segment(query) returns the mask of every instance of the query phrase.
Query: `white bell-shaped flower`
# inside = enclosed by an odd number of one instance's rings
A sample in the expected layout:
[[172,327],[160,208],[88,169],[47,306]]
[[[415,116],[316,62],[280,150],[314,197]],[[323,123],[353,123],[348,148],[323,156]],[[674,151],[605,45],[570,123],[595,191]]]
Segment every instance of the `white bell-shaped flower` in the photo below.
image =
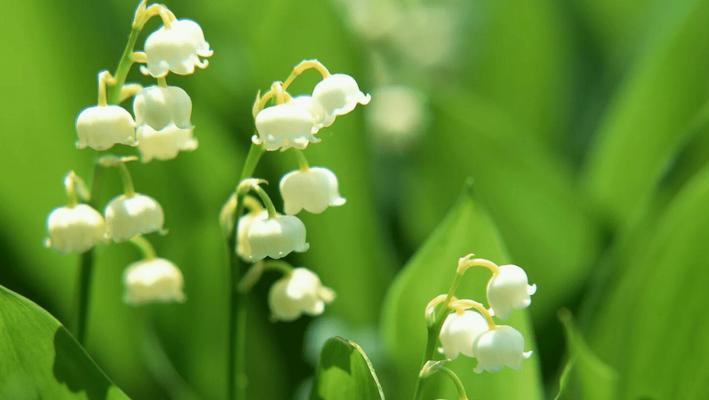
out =
[[502,265],[488,283],[487,288],[487,297],[495,316],[501,319],[507,319],[513,310],[522,309],[527,307],[531,304],[531,300],[530,296],[536,292],[536,285],[528,285],[528,279],[524,270],[516,265]]
[[248,238],[248,233],[252,223],[257,220],[264,221],[269,218],[266,210],[260,210],[262,211],[248,213],[240,217],[238,221],[237,234],[237,246],[236,251],[239,256],[248,261],[253,260],[252,256],[251,247]]
[[478,361],[475,370],[476,374],[485,371],[495,372],[505,367],[516,369],[520,368],[523,360],[529,358],[533,352],[524,350],[524,338],[520,332],[510,326],[502,325],[498,325],[493,329],[481,334],[476,341],[473,347],[473,352]]
[[323,107],[326,113],[334,117],[346,114],[350,112],[359,104],[365,105],[370,102],[371,96],[362,92],[354,78],[345,74],[333,74],[319,82],[315,87],[312,94],[313,99]]
[[84,252],[88,250],[105,239],[106,228],[103,216],[97,211],[88,205],[84,204],[78,204],[73,206],[56,208],[50,214],[47,221],[48,235],[47,245],[57,250],[65,253],[76,252]]
[[335,116],[328,113],[320,103],[314,100],[312,96],[302,95],[304,96],[298,96],[290,100],[289,103],[300,106],[310,111],[315,121],[314,133],[317,133],[318,130],[324,127],[329,127],[335,120]]
[[159,258],[154,258],[133,263],[126,270],[124,274],[124,282],[125,288],[124,301],[129,304],[136,305],[157,302],[181,302],[185,300],[185,296],[183,292],[183,286],[184,282],[182,273],[173,263],[165,259]]
[[133,104],[133,109],[135,116],[135,121],[138,126],[147,125],[151,127],[155,130],[159,130],[171,124],[183,129],[192,128],[191,120],[192,104],[190,97],[184,89],[174,86],[150,86],[144,88],[135,96]]
[[321,213],[329,206],[341,206],[347,201],[339,195],[338,184],[336,175],[328,169],[320,167],[311,167],[306,170],[296,170],[284,175],[280,182],[280,191],[284,201],[284,205],[285,213],[291,215],[297,214],[303,209],[311,213],[317,214]]
[[244,252],[249,261],[253,262],[261,260],[267,257],[278,259],[284,257],[293,251],[298,252],[306,252],[310,245],[306,242],[306,230],[304,225],[301,220],[294,216],[282,215],[278,215],[274,217],[263,219],[257,217],[251,220],[245,233],[246,238],[245,243],[247,251]]
[[183,129],[171,124],[157,131],[148,125],[140,126],[137,130],[138,148],[141,154],[141,158],[143,162],[148,162],[153,159],[164,160],[174,159],[180,151],[192,151],[198,148],[198,141],[192,136],[193,128]]
[[158,86],[150,86],[142,90],[136,95],[133,105],[136,122],[138,126],[136,134],[139,149],[144,163],[153,159],[166,160],[175,158],[180,151],[194,151],[198,146],[197,140],[193,138],[193,128],[190,121],[192,106],[190,97],[183,89],[173,86],[162,87]]
[[120,106],[113,105],[86,107],[77,118],[76,127],[78,138],[77,147],[81,149],[88,147],[98,151],[106,150],[117,144],[133,145],[135,142],[135,123],[133,118],[129,112]]
[[475,341],[480,335],[488,330],[488,325],[484,317],[477,312],[469,310],[451,313],[447,316],[441,328],[439,337],[443,352],[447,358],[453,360],[460,354],[470,357],[474,357],[473,348]]
[[303,102],[290,101],[290,102],[265,108],[258,113],[255,119],[257,134],[253,136],[252,140],[255,144],[264,146],[265,150],[271,151],[291,148],[304,149],[310,142],[315,143],[319,141],[314,135],[318,128],[318,122],[311,109]]
[[269,292],[269,296],[268,300],[272,316],[275,320],[290,321],[297,319],[304,313],[313,316],[320,315],[324,310],[326,304],[334,300],[335,294],[331,289],[323,286],[318,276],[311,271],[305,268],[296,268],[285,276],[274,283]]
[[162,208],[158,202],[151,197],[141,194],[120,195],[116,197],[107,204],[104,214],[105,215],[108,237],[116,242],[126,241],[135,236],[163,230],[164,216]]
[[202,29],[196,22],[186,19],[174,20],[169,26],[164,26],[147,37],[145,44],[145,51],[147,59],[147,66],[141,69],[145,72],[157,78],[164,77],[169,71],[182,76],[194,73],[195,67],[206,68],[209,62],[200,58],[210,57],[213,53],[205,39]]

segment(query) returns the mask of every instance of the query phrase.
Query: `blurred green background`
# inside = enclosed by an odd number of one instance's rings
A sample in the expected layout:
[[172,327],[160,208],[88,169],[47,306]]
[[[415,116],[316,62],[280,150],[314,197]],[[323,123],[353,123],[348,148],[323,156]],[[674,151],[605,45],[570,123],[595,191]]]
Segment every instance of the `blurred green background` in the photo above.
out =
[[[122,303],[122,269],[140,255],[128,244],[100,248],[93,289],[87,349],[112,379],[132,398],[218,399],[223,397],[226,331],[226,252],[217,219],[220,208],[234,186],[253,130],[251,107],[256,91],[284,78],[301,59],[318,58],[332,71],[351,74],[374,99],[320,134],[324,142],[306,150],[311,164],[329,167],[337,174],[347,206],[304,217],[312,250],[291,259],[316,271],[339,296],[322,317],[287,323],[269,323],[265,295],[275,276],[267,275],[256,288],[249,317],[248,371],[253,399],[291,399],[306,390],[321,341],[335,333],[358,341],[373,360],[389,398],[403,398],[389,353],[379,335],[382,304],[393,278],[455,203],[466,179],[472,177],[476,200],[496,225],[511,261],[524,267],[539,288],[530,311],[546,393],[554,393],[567,348],[555,312],[570,307],[591,350],[618,373],[621,399],[701,399],[709,397],[708,293],[709,265],[704,249],[709,238],[709,0],[534,0],[347,1],[347,0],[167,1],[176,16],[199,21],[215,53],[208,68],[189,77],[168,76],[169,83],[185,88],[192,97],[199,150],[170,161],[131,166],[137,190],[158,198],[166,212],[167,236],[152,238],[160,255],[174,261],[185,272],[187,303],[133,308]],[[65,201],[61,178],[72,168],[88,180],[95,153],[75,150],[74,120],[81,109],[96,102],[96,72],[114,69],[124,45],[137,1],[27,1],[9,3],[0,25],[6,60],[0,66],[0,169],[0,283],[36,302],[70,325],[78,259],[43,248],[46,214]],[[297,166],[291,154],[267,154],[257,173],[270,179],[273,198],[278,177]],[[99,204],[120,192],[119,179],[111,173]],[[292,93],[308,93],[316,81],[315,72],[294,84]],[[134,67],[128,81],[149,83]],[[151,21],[145,32],[157,29],[159,21]],[[413,348],[416,360],[424,349]]]

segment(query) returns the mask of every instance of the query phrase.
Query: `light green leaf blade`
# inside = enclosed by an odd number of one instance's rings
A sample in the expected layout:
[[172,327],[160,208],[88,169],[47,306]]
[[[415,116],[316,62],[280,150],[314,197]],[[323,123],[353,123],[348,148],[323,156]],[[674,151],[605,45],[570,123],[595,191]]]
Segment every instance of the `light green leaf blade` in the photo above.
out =
[[[407,399],[411,397],[425,347],[427,333],[424,311],[426,304],[436,295],[447,292],[454,277],[458,258],[471,252],[502,264],[509,260],[497,231],[487,214],[480,209],[470,192],[466,191],[436,230],[398,276],[387,295],[382,316],[383,339],[393,370],[394,386],[392,394],[394,399]],[[516,398],[541,399],[542,393],[537,357],[533,356],[519,371],[504,370],[494,374],[473,374],[475,361],[461,356],[449,365],[462,379],[471,398],[502,399]],[[472,270],[467,273],[457,293],[460,298],[485,299],[484,288],[488,278],[487,271]],[[425,398],[454,397],[455,391],[452,385],[436,376],[427,380],[424,388]],[[520,330],[525,337],[527,348],[534,348],[534,340],[526,312],[518,312],[506,323]]]
[[536,305],[531,312],[536,321],[550,321],[561,304],[573,296],[586,277],[599,248],[600,236],[597,224],[590,216],[566,166],[556,155],[548,151],[533,138],[525,134],[527,130],[516,123],[513,117],[484,99],[455,90],[441,90],[437,103],[438,115],[435,129],[436,135],[427,142],[418,162],[417,173],[404,204],[405,212],[401,219],[415,232],[428,232],[445,213],[445,205],[459,190],[458,183],[470,175],[475,179],[477,200],[486,207],[499,230],[510,255],[516,263],[524,264],[532,281],[545,289],[535,296]]
[[316,373],[310,400],[383,400],[384,396],[376,374],[368,358],[360,346],[353,342],[340,337],[333,337],[326,342],[323,347],[319,364]]
[[709,215],[706,211],[709,203],[709,168],[705,168],[692,179],[672,201],[656,223],[641,232],[625,246],[617,251],[618,258],[609,288],[599,305],[593,306],[596,311],[586,335],[594,352],[618,370],[621,387],[620,398],[664,398],[701,399],[709,397],[709,371],[706,367],[706,360],[709,356],[709,345],[704,334],[709,328],[709,321],[705,316],[709,295],[706,290],[709,274],[706,259],[706,240],[709,236]]
[[[571,313],[563,308],[559,313],[559,317],[564,327],[569,356],[568,360],[561,377],[559,393],[555,399],[568,399],[581,398],[589,400],[612,400],[617,398],[618,381],[616,372],[596,356],[589,348],[574,323]],[[566,381],[574,377],[577,385],[572,386]]]
[[106,399],[128,399],[128,397],[110,381],[83,349],[60,323],[48,313],[29,300],[5,288],[0,285],[0,363],[0,398],[7,399],[89,399],[93,400]]
[[623,226],[644,210],[658,182],[680,146],[693,131],[689,129],[695,117],[700,113],[709,93],[706,84],[706,72],[709,68],[709,46],[704,38],[709,37],[709,0],[695,0],[682,5],[678,10],[669,14],[672,24],[662,35],[658,35],[648,46],[626,78],[611,105],[597,133],[596,140],[587,165],[584,179],[589,194],[602,215],[613,225]]

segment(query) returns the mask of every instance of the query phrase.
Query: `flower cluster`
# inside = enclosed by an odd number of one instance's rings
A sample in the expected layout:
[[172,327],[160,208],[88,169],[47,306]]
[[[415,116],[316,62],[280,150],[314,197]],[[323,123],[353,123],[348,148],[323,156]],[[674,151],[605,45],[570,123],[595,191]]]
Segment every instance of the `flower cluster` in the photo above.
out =
[[[284,207],[284,214],[277,212],[269,196],[261,186],[265,181],[248,177],[241,181],[231,201],[227,203],[225,214],[231,216],[235,210],[247,210],[246,214],[238,213],[238,222],[236,228],[236,253],[244,260],[251,263],[257,263],[267,258],[280,259],[293,252],[303,252],[308,250],[305,225],[296,215],[303,210],[315,214],[323,213],[327,208],[345,205],[345,198],[340,197],[337,176],[327,168],[310,166],[303,152],[309,145],[321,142],[317,135],[320,130],[332,125],[337,118],[354,110],[358,104],[366,105],[371,97],[362,92],[354,78],[345,74],[331,74],[326,67],[316,60],[306,60],[297,65],[290,76],[284,82],[276,81],[266,93],[257,95],[253,110],[257,133],[252,138],[252,148],[259,157],[264,152],[291,150],[298,158],[299,168],[284,175],[280,181],[279,187]],[[293,320],[303,313],[314,315],[322,313],[326,304],[334,299],[334,292],[322,286],[318,277],[306,268],[284,269],[284,277],[272,286],[269,297],[269,302],[274,320]],[[287,90],[290,85],[300,74],[309,69],[316,69],[323,77],[314,87],[311,94],[292,97]],[[248,194],[255,193],[260,201]],[[254,171],[247,171],[247,177]]]
[[457,299],[452,293],[435,297],[427,307],[427,317],[435,324],[441,321],[434,321],[437,306],[444,303],[447,311],[441,316],[442,322],[439,335],[442,353],[450,360],[457,358],[460,354],[477,359],[476,372],[490,371],[495,372],[504,367],[519,368],[523,360],[530,357],[532,352],[524,350],[524,338],[520,332],[508,325],[498,325],[493,321],[493,316],[504,320],[508,318],[512,311],[527,308],[531,302],[530,296],[536,292],[536,285],[529,285],[527,275],[523,269],[515,265],[498,265],[486,259],[476,258],[471,254],[460,259],[458,264],[456,282],[459,282],[466,270],[475,267],[487,268],[493,273],[487,285],[487,296],[490,309],[475,301],[467,299]]
[[[118,145],[136,146],[143,162],[174,159],[180,151],[190,151],[198,148],[191,121],[192,102],[188,94],[181,88],[167,85],[166,77],[169,72],[181,75],[192,74],[197,68],[206,68],[208,64],[203,58],[213,55],[197,22],[177,18],[166,6],[158,4],[148,5],[143,0],[136,11],[128,44],[114,76],[105,70],[98,74],[98,105],[85,108],[76,118],[77,147],[103,151]],[[106,155],[98,158],[95,168],[117,168],[121,175],[124,192],[109,201],[101,215],[90,203],[92,192],[74,172],[70,172],[65,179],[65,187],[69,200],[67,206],[54,209],[48,217],[48,246],[65,253],[84,253],[101,243],[112,241],[117,243],[131,241],[143,251],[145,259],[129,266],[125,273],[126,303],[135,304],[159,301],[184,301],[182,273],[171,261],[156,257],[152,247],[142,235],[163,231],[164,215],[161,205],[152,197],[136,192],[126,163],[139,158],[131,156],[121,157]],[[146,87],[124,81],[133,63],[147,64],[140,69],[157,80],[157,84]],[[164,25],[147,37],[143,52],[134,52],[133,47],[146,22],[158,15]],[[133,96],[133,115],[118,104]],[[99,178],[95,172],[94,182]]]

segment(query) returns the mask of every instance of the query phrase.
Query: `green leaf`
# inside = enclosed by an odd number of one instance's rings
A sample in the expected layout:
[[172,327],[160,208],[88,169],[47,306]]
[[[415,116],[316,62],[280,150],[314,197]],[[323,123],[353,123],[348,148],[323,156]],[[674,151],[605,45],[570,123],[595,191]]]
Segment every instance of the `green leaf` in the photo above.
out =
[[[468,189],[431,236],[398,276],[387,295],[382,316],[383,341],[393,368],[394,388],[391,397],[395,399],[409,399],[412,394],[426,344],[427,329],[424,314],[425,305],[435,296],[447,292],[454,277],[458,258],[471,252],[498,263],[505,263],[509,259],[492,221],[480,208]],[[504,370],[494,374],[473,374],[475,360],[461,356],[449,365],[463,381],[471,398],[501,399],[520,398],[533,400],[543,398],[538,366],[538,358],[536,356],[525,362],[521,370]],[[485,285],[489,277],[487,271],[472,270],[467,273],[457,293],[459,298],[485,299]],[[435,375],[425,382],[422,398],[455,397],[455,391],[451,384]],[[506,323],[521,331],[525,338],[527,348],[534,348],[534,340],[526,312],[517,312]]]
[[706,285],[709,280],[709,269],[706,262],[706,240],[709,236],[709,214],[706,210],[709,203],[709,168],[704,168],[676,196],[655,224],[651,224],[616,252],[618,257],[612,268],[607,291],[597,304],[587,305],[595,312],[586,336],[589,340],[592,350],[618,371],[621,384],[620,398],[663,398],[692,399],[709,398],[709,371],[706,367],[706,361],[709,357],[709,345],[705,333],[709,327],[706,310],[709,299]]
[[88,399],[92,400],[105,399],[128,399],[128,397],[110,381],[83,349],[60,323],[48,313],[29,300],[5,288],[0,285],[0,363],[0,399]]
[[323,347],[310,398],[312,400],[367,400],[384,399],[383,392],[371,363],[360,346],[353,342],[340,337],[333,337],[326,342]]
[[[616,372],[593,354],[574,324],[571,313],[563,308],[559,313],[559,318],[564,327],[569,355],[569,359],[563,372],[560,381],[559,395],[555,399],[574,398],[581,398],[589,400],[612,400],[617,398],[618,381]],[[565,389],[571,376],[576,377],[577,387]],[[574,395],[570,395],[571,390],[575,390]]]
[[436,135],[423,145],[425,149],[417,161],[417,175],[403,204],[406,212],[402,217],[408,228],[427,233],[445,215],[445,205],[458,193],[459,183],[469,176],[474,177],[478,202],[484,205],[495,222],[514,262],[524,266],[533,282],[544,288],[535,297],[536,305],[531,312],[536,321],[550,321],[561,304],[574,295],[586,277],[599,248],[599,228],[588,213],[566,165],[527,134],[528,130],[516,124],[513,117],[483,99],[455,90],[441,90],[437,101]]
[[585,171],[585,184],[600,213],[614,225],[622,226],[631,221],[647,207],[649,199],[662,175],[681,145],[693,130],[689,129],[695,117],[700,113],[709,93],[707,85],[702,84],[706,79],[706,72],[709,68],[709,45],[705,39],[709,34],[709,0],[695,0],[683,5],[668,15],[671,25],[650,43],[626,78],[612,103],[597,133],[596,140]]

